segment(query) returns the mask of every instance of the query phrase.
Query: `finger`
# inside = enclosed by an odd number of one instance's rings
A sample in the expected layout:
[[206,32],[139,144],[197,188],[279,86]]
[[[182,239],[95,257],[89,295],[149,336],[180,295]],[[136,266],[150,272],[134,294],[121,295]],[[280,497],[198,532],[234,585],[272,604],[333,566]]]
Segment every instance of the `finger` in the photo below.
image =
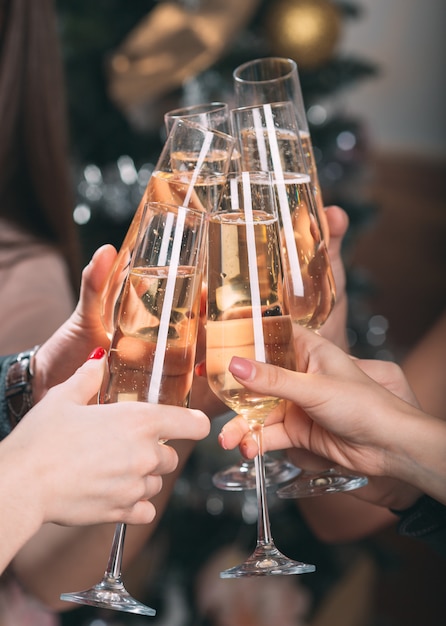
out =
[[293,326],[293,332],[295,351],[297,359],[297,365],[296,369],[301,372],[329,374],[337,377],[341,371],[343,379],[348,375],[358,374],[359,370],[353,363],[351,356],[341,349],[331,341],[317,333],[295,323]]
[[[200,440],[209,435],[210,429],[210,421],[206,415],[201,411],[196,409],[187,409],[180,407],[169,406],[167,411],[163,414],[160,426],[160,440],[172,440],[176,439],[187,440]],[[162,406],[159,406],[160,410],[162,410]]]
[[89,334],[94,334],[98,337],[102,335],[106,337],[105,331],[102,322],[98,313],[101,309],[101,303],[104,286],[108,277],[112,270],[113,264],[116,258],[116,251],[113,246],[106,244],[97,250],[93,256],[90,262],[84,269],[82,273],[82,277],[79,300],[75,311],[76,315],[74,320],[78,325],[89,328]]
[[195,366],[195,375],[198,377],[206,377],[207,375],[206,366],[206,362],[204,361],[199,361]]
[[156,508],[150,500],[140,500],[132,508],[120,512],[113,517],[115,518],[109,521],[114,522],[121,522],[134,525],[145,524],[151,523],[156,518]]
[[[232,358],[229,369],[236,379],[247,388],[259,392],[264,392],[293,402],[305,409],[310,409],[322,404],[338,393],[337,384],[340,385],[335,376],[337,369],[337,360],[338,352],[351,365],[350,360],[341,350],[336,350],[329,364],[331,375],[321,376],[320,369],[308,362],[307,367],[307,373],[296,372],[270,365],[237,357]],[[311,368],[316,372],[315,377],[311,372]],[[345,374],[344,379],[348,378]]]
[[347,231],[349,224],[349,219],[347,213],[341,208],[335,205],[332,205],[325,208],[325,213],[330,233],[330,245],[333,240],[337,240],[341,239]]
[[103,378],[104,372],[106,352],[103,348],[97,348],[90,356],[86,362],[66,381],[55,387],[49,392],[63,394],[65,402],[71,400],[77,404],[83,405],[88,403],[91,399],[99,390]]
[[[250,432],[245,435],[240,443],[239,448],[240,452],[243,457],[248,459],[252,459],[258,454],[259,448],[257,443]],[[266,450],[265,446],[263,450]]]
[[109,275],[113,265],[116,259],[117,253],[114,247],[109,244],[105,244],[96,250],[89,263],[84,269],[82,275],[82,288],[86,293],[83,295],[96,295],[101,293],[104,285]]
[[145,479],[145,490],[144,499],[150,499],[159,494],[161,490],[163,485],[163,481],[161,476],[149,474]]
[[335,279],[338,296],[345,290],[345,271],[341,251],[343,239],[348,228],[348,216],[343,210],[335,206],[327,208],[327,217],[331,234],[330,242],[328,248],[328,252],[331,263],[333,274]]
[[218,439],[219,443],[223,449],[228,450],[234,449],[235,447],[239,445],[244,436],[249,432],[249,426],[246,419],[239,415],[237,415],[226,423],[221,430]]
[[[159,478],[164,475],[169,474],[175,471],[178,465],[179,459],[177,451],[171,446],[164,442],[164,440],[160,440],[154,444],[158,447],[154,452],[157,456],[157,461],[156,465],[151,464],[148,469],[149,473],[146,477],[155,476]],[[152,493],[149,497],[152,497],[156,493]]]

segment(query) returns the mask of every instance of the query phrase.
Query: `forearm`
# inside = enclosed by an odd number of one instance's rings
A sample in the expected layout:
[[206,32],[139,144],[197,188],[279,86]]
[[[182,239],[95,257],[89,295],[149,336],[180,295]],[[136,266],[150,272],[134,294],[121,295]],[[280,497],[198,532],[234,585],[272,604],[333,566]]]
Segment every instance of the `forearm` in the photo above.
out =
[[355,541],[376,533],[394,523],[396,518],[388,509],[358,499],[347,493],[338,493],[312,498],[303,498],[298,500],[298,505],[303,516],[315,535],[322,541],[329,543],[339,543]]
[[419,416],[411,421],[406,421],[406,427],[400,431],[398,443],[392,447],[392,453],[389,465],[389,474],[416,487],[440,502],[446,505],[446,422],[440,419],[429,416],[420,412]]
[[4,570],[16,553],[37,530],[41,522],[40,510],[37,503],[33,501],[34,495],[32,485],[32,472],[28,466],[25,455],[16,454],[14,448],[10,449],[8,438],[0,444],[0,500],[2,512],[0,516],[0,573]]
[[402,368],[421,407],[428,413],[446,420],[446,386],[444,382],[444,375],[446,368],[446,313],[444,313],[432,328],[412,350],[402,363]]

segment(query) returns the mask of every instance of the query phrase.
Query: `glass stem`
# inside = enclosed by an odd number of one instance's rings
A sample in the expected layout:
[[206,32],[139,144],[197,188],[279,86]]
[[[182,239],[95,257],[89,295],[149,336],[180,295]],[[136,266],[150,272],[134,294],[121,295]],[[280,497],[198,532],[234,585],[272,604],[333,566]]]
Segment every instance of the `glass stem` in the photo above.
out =
[[106,579],[111,579],[120,583],[122,567],[122,561],[126,528],[126,524],[118,523],[115,530],[110,554],[105,575]]
[[257,545],[268,546],[273,545],[273,541],[270,528],[270,523],[267,502],[267,494],[265,476],[265,470],[263,450],[263,425],[256,424],[252,429],[253,436],[258,446],[258,453],[254,459],[256,475],[256,488],[258,512],[258,530]]

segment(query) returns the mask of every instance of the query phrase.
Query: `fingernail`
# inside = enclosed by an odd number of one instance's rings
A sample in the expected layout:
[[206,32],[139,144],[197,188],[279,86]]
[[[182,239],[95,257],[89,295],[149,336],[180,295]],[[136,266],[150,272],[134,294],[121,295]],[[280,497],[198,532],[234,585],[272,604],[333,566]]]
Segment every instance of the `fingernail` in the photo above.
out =
[[256,368],[252,362],[242,358],[238,357],[232,357],[229,367],[229,371],[238,378],[248,381],[252,380],[254,377],[256,372]]
[[222,449],[226,450],[227,449],[225,444],[224,437],[223,428],[222,430],[218,436],[218,442]]
[[205,377],[206,375],[206,371],[205,362],[203,361],[204,362],[197,363],[195,367],[195,374],[200,377]]
[[248,459],[248,444],[246,443],[241,443],[239,449],[241,454],[244,458]]
[[94,359],[100,360],[105,354],[106,352],[104,348],[102,347],[97,347],[89,355],[87,360]]

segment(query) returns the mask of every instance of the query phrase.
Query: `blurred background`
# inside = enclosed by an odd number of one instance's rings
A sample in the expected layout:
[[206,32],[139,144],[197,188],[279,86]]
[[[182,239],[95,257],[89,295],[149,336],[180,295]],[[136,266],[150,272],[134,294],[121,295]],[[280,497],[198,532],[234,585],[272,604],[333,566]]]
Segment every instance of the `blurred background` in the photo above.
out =
[[[344,247],[350,305],[349,334],[352,351],[357,355],[400,360],[445,308],[446,232],[445,182],[446,162],[444,0],[392,0],[338,0],[181,0],[175,1],[126,0],[56,0],[66,77],[73,167],[77,199],[74,217],[80,231],[85,261],[102,242],[120,245],[164,142],[163,115],[168,109],[219,99],[232,104],[232,70],[244,61],[263,56],[287,56],[297,61],[325,202],[339,204],[349,213],[350,227]],[[271,502],[272,521],[278,541],[301,558],[318,564],[318,573],[276,586],[250,588],[204,584],[203,575],[217,576],[213,557],[218,544],[249,546],[254,536],[252,494],[226,494],[211,488],[210,475],[230,461],[209,442],[197,448],[158,532],[158,553],[143,556],[135,567],[135,593],[162,608],[152,624],[169,626],[198,625],[260,626],[266,623],[240,600],[244,593],[277,605],[275,620],[278,625],[337,626],[437,626],[445,620],[445,565],[424,547],[396,536],[392,528],[358,543],[329,546],[318,541],[302,521],[295,503]],[[61,617],[64,625],[94,626],[144,623],[139,618],[80,608]],[[220,607],[233,605],[234,613],[222,621]],[[205,594],[212,598],[212,610],[202,611]],[[282,608],[294,605],[291,618]]]

